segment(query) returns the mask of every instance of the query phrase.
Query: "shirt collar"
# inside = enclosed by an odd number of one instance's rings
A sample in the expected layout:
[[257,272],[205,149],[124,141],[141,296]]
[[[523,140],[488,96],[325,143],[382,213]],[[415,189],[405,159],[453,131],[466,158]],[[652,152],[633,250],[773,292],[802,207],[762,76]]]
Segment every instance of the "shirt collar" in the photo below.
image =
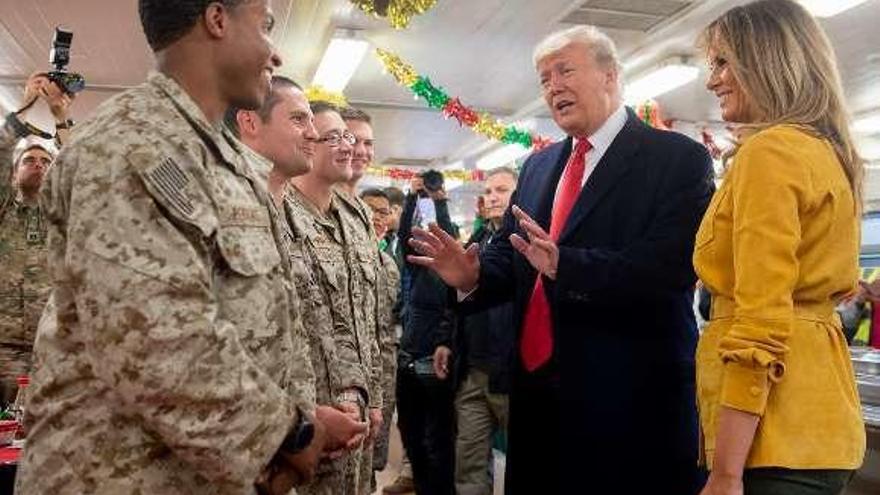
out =
[[[621,104],[606,120],[598,130],[586,138],[591,145],[593,154],[600,156],[605,153],[624,126],[627,119],[627,114],[625,106]],[[577,143],[581,138],[574,138],[573,149]]]

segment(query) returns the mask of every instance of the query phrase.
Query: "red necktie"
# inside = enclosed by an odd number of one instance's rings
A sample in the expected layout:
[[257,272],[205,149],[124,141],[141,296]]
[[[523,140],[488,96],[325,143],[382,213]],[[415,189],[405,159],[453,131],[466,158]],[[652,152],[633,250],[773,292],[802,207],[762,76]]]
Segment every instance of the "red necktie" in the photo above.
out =
[[[524,317],[522,337],[520,345],[521,356],[526,369],[533,371],[548,361],[552,353],[553,345],[552,324],[549,304],[543,286],[542,278],[539,273]],[[580,193],[585,170],[585,157],[591,146],[587,138],[579,138],[572,154],[563,172],[553,206],[549,235],[556,242]]]

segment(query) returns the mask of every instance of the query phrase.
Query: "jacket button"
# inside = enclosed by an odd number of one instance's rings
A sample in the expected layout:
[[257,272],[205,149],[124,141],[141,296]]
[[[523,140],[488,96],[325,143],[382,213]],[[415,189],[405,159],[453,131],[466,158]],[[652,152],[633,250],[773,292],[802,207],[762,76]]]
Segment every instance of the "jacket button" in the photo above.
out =
[[749,392],[754,396],[760,396],[763,391],[761,387],[756,386],[752,386],[751,388],[750,386]]

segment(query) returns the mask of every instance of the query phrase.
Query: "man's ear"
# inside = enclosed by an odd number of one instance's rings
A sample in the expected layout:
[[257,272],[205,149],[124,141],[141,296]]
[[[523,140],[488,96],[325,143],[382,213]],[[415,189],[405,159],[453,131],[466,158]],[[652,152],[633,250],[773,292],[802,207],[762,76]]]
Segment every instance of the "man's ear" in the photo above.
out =
[[219,2],[211,2],[207,7],[202,17],[207,31],[212,37],[219,38],[225,37],[229,27],[229,20],[230,12],[228,8]]
[[247,136],[254,136],[257,132],[258,121],[257,123],[258,116],[253,111],[239,110],[236,115],[236,119],[239,127],[239,133],[242,137]]
[[620,82],[619,78],[620,78],[619,70],[615,67],[605,71],[605,83],[610,86],[619,87]]

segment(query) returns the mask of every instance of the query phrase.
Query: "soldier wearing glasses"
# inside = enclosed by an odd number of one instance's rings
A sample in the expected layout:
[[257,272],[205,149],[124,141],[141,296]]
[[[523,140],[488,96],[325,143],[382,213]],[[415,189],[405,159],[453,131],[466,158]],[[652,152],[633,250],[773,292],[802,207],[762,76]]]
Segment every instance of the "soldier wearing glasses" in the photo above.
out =
[[[311,107],[318,136],[312,170],[305,174],[291,178],[291,188],[285,198],[285,207],[294,230],[304,236],[303,242],[309,243],[309,249],[301,252],[313,254],[317,265],[321,289],[330,294],[330,313],[334,321],[334,332],[345,327],[354,334],[354,349],[337,349],[338,352],[352,353],[356,356],[366,383],[366,394],[353,390],[344,391],[336,400],[340,402],[356,402],[360,407],[361,419],[366,419],[368,406],[372,407],[376,400],[381,400],[381,391],[370,368],[376,352],[373,341],[361,319],[359,307],[368,296],[363,293],[361,284],[356,283],[359,267],[349,263],[350,237],[343,211],[346,207],[334,191],[334,187],[351,179],[352,148],[356,139],[347,129],[336,106],[325,102],[312,102]],[[359,450],[345,460],[340,468],[344,470],[344,486],[331,487],[331,493],[357,493],[358,477],[362,451]],[[306,261],[292,265],[306,265]]]
[[47,226],[38,198],[43,179],[54,157],[48,146],[35,141],[28,143],[15,157],[13,151],[20,141],[31,134],[33,128],[27,125],[26,113],[37,99],[44,99],[59,124],[58,143],[67,136],[68,112],[71,99],[43,74],[35,74],[26,81],[22,110],[8,115],[0,130],[0,271],[5,281],[0,287],[0,400],[1,406],[13,400],[16,392],[16,377],[30,372],[33,343],[37,326],[50,290],[49,277],[46,268],[46,240]]

